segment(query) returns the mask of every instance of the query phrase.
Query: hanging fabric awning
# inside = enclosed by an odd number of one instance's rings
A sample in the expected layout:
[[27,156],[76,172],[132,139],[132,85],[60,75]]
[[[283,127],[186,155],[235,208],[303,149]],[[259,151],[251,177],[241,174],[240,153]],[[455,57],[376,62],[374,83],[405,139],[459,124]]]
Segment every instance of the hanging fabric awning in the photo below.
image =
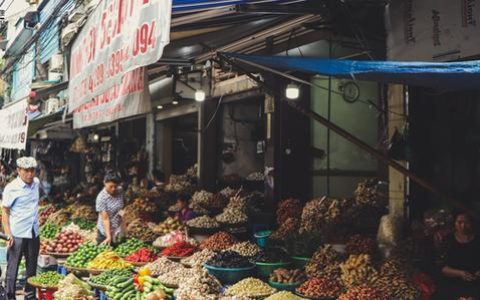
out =
[[246,4],[284,4],[299,3],[307,1],[305,0],[173,0],[173,13],[179,13],[190,12],[209,9],[225,6],[231,5]]
[[260,65],[282,70],[298,71],[316,74],[361,80],[374,81],[385,83],[395,83],[416,86],[420,86],[444,89],[480,89],[480,61],[448,62],[444,63],[440,62],[406,62],[384,61],[363,61],[331,59],[275,56],[252,56],[233,53],[222,53],[225,57],[235,58]]

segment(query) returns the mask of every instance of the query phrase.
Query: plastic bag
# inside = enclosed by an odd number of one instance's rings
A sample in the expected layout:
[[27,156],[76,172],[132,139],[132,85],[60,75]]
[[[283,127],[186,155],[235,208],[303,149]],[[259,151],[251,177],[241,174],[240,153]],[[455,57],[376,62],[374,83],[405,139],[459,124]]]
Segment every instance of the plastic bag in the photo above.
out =
[[398,241],[401,239],[402,227],[402,219],[398,217],[394,217],[389,215],[385,215],[381,218],[377,236],[377,240],[380,245],[395,247],[398,245]]

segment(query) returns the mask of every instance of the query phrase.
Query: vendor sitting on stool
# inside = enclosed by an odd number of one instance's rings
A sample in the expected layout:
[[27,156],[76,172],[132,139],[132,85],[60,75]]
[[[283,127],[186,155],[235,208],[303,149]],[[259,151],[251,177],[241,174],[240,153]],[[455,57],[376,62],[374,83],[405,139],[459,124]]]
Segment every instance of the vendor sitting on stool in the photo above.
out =
[[189,220],[194,219],[195,215],[193,211],[189,206],[189,204],[190,196],[186,194],[182,194],[177,197],[176,208],[178,209],[175,217],[181,221],[182,223],[186,223]]
[[478,299],[480,298],[480,237],[475,235],[472,219],[467,213],[461,212],[456,214],[454,220],[455,224],[455,228],[454,232],[447,241],[447,245],[445,259],[445,264],[441,270],[444,277],[445,283],[440,286],[438,299],[456,299],[463,297]]

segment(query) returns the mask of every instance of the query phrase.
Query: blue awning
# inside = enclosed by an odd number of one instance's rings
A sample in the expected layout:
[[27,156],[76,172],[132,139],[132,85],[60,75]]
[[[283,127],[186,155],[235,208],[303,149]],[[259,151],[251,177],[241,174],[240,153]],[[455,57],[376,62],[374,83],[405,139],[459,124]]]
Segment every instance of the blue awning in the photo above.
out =
[[331,59],[292,57],[274,56],[252,56],[233,53],[222,53],[227,57],[236,58],[277,69],[283,70],[298,71],[316,74],[361,80],[373,81],[385,83],[395,83],[416,86],[420,86],[444,89],[480,89],[480,61],[446,62],[407,62],[385,61],[363,61]]
[[210,9],[224,6],[242,4],[285,4],[305,2],[307,0],[173,0],[173,13],[189,12],[193,11]]

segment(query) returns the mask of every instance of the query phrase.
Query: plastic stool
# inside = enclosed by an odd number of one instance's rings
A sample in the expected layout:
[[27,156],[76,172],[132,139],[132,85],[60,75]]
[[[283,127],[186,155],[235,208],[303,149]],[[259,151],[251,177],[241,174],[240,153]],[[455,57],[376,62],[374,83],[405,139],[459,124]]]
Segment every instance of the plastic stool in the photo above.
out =
[[38,288],[38,300],[54,300],[54,296],[53,295],[55,291],[55,289],[48,289]]

